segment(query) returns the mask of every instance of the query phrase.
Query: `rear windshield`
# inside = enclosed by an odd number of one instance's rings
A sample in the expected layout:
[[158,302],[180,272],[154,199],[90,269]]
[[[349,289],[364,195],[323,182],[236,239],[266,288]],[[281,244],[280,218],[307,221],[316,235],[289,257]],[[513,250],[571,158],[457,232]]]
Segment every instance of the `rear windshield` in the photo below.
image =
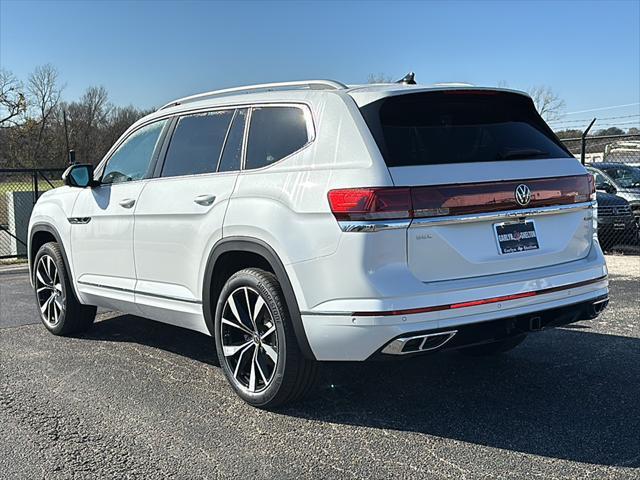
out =
[[531,99],[519,94],[505,92],[449,90],[451,91],[407,94],[386,98],[362,107],[361,111],[389,167],[527,159],[563,158],[571,157],[536,111]]

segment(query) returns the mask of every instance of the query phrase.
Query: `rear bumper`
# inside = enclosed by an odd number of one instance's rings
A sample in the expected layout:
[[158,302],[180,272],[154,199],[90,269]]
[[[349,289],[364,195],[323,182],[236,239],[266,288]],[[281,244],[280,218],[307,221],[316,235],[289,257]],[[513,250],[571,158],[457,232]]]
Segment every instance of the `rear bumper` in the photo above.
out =
[[423,334],[427,340],[421,342],[415,341],[407,341],[407,337],[400,336],[375,352],[369,359],[376,359],[385,360],[395,356],[412,356],[428,352],[457,349],[501,340],[511,337],[561,326],[583,320],[595,319],[607,307],[609,299],[607,295],[588,301],[512,317],[461,326],[454,330],[440,329],[435,331],[419,332],[412,332],[411,337],[420,339]]
[[[476,288],[468,288],[436,294],[426,293],[419,305],[415,297],[384,302],[372,314],[357,310],[361,302],[354,302],[354,309],[349,312],[303,312],[302,319],[309,342],[316,359],[327,361],[362,361],[377,355],[394,339],[430,332],[456,331],[456,335],[446,343],[447,348],[460,347],[467,334],[461,335],[468,327],[502,320],[502,324],[508,325],[518,318],[517,323],[541,316],[540,327],[549,327],[589,318],[584,312],[595,303],[608,297],[608,282],[603,258],[598,248],[597,259],[583,263],[584,271],[571,269],[562,274],[538,277],[534,280],[521,280]],[[443,306],[445,298],[449,307],[455,303],[456,308],[443,308],[415,313],[411,309],[420,306]],[[554,320],[554,316],[564,314],[560,309],[567,308],[575,310],[579,315]],[[493,300],[485,303],[474,302],[481,299]],[[541,292],[532,296],[526,292]]]

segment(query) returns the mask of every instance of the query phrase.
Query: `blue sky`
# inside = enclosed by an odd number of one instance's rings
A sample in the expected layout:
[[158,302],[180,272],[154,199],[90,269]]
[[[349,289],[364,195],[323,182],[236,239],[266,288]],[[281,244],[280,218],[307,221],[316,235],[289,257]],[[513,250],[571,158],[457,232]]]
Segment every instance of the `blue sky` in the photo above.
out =
[[[311,78],[333,78],[348,83],[365,83],[369,73],[383,72],[396,78],[413,69],[419,82],[462,81],[491,86],[505,81],[512,88],[526,89],[539,83],[551,86],[566,102],[566,112],[640,102],[640,1],[564,2],[541,1],[447,2],[234,2],[177,1],[135,2],[119,1],[69,2],[55,1],[37,2],[0,0],[0,65],[24,79],[38,64],[51,63],[57,67],[65,84],[64,98],[77,99],[88,85],[105,85],[115,105],[158,106],[179,96],[241,84]],[[602,116],[640,113],[639,105],[597,112]],[[592,114],[587,113],[571,116],[578,119]]]

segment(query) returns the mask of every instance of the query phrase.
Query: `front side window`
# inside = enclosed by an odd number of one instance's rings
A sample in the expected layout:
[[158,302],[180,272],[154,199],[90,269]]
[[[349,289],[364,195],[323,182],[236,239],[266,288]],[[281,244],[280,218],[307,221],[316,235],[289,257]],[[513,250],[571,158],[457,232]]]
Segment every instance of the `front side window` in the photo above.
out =
[[265,107],[257,107],[252,110],[247,149],[245,169],[254,169],[267,166],[291,154],[305,146],[309,140],[305,115],[301,108],[290,106],[267,106]]
[[233,115],[234,110],[223,110],[185,116],[180,118],[170,141],[162,171],[161,176],[166,177],[172,176],[191,175],[215,172]]
[[101,183],[106,184],[110,184],[121,183],[145,178],[149,175],[149,171],[153,154],[157,146],[162,130],[166,124],[167,120],[162,120],[148,125],[139,129],[129,136],[118,148],[108,160],[102,176]]

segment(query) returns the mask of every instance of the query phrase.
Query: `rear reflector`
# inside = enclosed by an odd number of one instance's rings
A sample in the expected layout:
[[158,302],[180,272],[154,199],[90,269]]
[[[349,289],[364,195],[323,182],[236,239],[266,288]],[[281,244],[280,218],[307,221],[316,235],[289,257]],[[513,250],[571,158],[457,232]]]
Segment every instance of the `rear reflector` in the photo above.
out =
[[607,275],[600,277],[572,284],[565,285],[520,293],[506,296],[494,297],[452,304],[446,304],[408,309],[385,311],[374,311],[352,312],[350,316],[362,316],[366,317],[377,316],[387,316],[408,315],[441,311],[454,309],[465,308],[514,300],[542,295],[586,286],[606,280]]
[[[367,188],[332,190],[328,195],[331,209],[337,220],[359,220],[398,219],[472,214],[580,203],[592,200],[595,191],[593,177],[589,175],[572,176],[525,180],[395,188]],[[521,185],[528,187],[531,193],[528,204],[516,202],[515,190]]]

